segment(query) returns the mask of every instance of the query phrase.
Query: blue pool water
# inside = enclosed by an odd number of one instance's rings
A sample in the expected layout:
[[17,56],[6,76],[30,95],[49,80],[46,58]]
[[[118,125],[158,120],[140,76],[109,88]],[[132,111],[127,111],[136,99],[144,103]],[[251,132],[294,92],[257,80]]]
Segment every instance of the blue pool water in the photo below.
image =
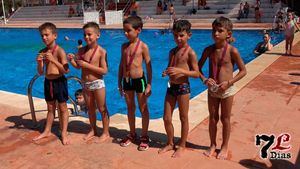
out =
[[[37,29],[0,29],[0,35],[1,39],[0,44],[0,71],[2,74],[0,77],[0,90],[12,92],[26,95],[28,83],[36,73],[36,63],[35,58],[38,51],[44,47]],[[162,78],[161,73],[166,67],[168,60],[168,51],[175,46],[172,33],[168,33],[161,35],[159,30],[143,30],[140,37],[149,46],[153,70],[152,94],[148,101],[151,119],[162,117],[163,111],[163,105],[167,84],[168,78]],[[106,88],[107,92],[107,103],[110,114],[121,113],[126,115],[126,107],[125,100],[119,96],[117,89],[117,78],[121,44],[127,41],[122,30],[102,30],[99,42],[107,51],[108,55],[109,72],[105,77]],[[245,63],[247,63],[256,57],[252,52],[257,42],[262,40],[262,31],[242,31],[234,31],[234,36],[237,40],[233,44],[239,51]],[[59,29],[57,43],[61,45],[67,52],[76,52],[77,39],[83,39],[83,34],[81,29]],[[213,43],[210,30],[192,30],[192,37],[189,42],[190,46],[196,51],[199,59],[205,47]],[[205,86],[197,79],[190,79],[192,92],[191,95],[193,97],[205,90]],[[39,78],[36,82],[33,88],[33,96],[43,98],[43,78]],[[69,81],[69,94],[74,98],[74,92],[80,87],[76,81]],[[283,34],[272,34],[272,43],[277,44],[284,39]],[[80,70],[77,70],[70,66],[71,70],[67,76],[71,75],[80,77]],[[71,39],[75,39],[76,41],[65,41],[63,37],[67,36]],[[204,73],[207,75],[208,64],[206,62]],[[137,109],[137,116],[140,116],[140,112]]]

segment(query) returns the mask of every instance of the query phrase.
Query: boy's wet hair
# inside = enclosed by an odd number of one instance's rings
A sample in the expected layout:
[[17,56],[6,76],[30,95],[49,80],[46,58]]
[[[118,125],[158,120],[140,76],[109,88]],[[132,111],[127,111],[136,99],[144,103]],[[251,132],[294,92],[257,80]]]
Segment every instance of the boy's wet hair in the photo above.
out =
[[78,89],[75,93],[75,97],[80,96],[78,95],[83,95],[83,93],[82,89]]
[[58,33],[57,32],[57,30],[55,29],[57,29],[55,25],[53,23],[49,22],[47,22],[43,23],[42,25],[40,25],[38,29],[39,29],[39,32],[41,32],[46,29],[52,30],[50,31],[54,34]]
[[124,24],[128,24],[132,25],[133,28],[136,29],[140,28],[141,29],[143,28],[143,24],[142,19],[138,16],[131,16],[127,18],[123,21],[123,26]]
[[99,25],[95,22],[90,22],[86,23],[83,27],[83,29],[92,28],[94,28],[95,29],[97,34],[101,33],[100,32],[100,28]]
[[221,17],[216,18],[212,24],[212,27],[223,27],[228,31],[232,31],[233,27],[233,25],[230,19],[229,19],[225,17],[221,16]]
[[191,31],[191,23],[187,20],[178,20],[174,22],[173,27],[173,31],[175,32],[179,32],[186,31],[188,33],[192,32]]

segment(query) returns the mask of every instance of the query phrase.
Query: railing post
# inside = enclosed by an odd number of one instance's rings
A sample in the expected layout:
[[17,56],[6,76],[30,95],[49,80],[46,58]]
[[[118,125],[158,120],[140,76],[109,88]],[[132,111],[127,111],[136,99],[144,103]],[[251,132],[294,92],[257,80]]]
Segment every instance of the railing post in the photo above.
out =
[[35,112],[33,100],[32,95],[32,89],[34,82],[42,75],[36,74],[31,80],[28,86],[27,93],[27,94],[29,101],[30,109],[33,123],[36,123],[37,122]]

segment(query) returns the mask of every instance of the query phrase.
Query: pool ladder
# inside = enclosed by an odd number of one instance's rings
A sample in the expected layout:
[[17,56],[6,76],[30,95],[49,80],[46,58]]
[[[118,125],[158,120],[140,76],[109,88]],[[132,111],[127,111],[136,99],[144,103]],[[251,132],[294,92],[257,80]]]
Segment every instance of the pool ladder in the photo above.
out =
[[[37,123],[35,111],[33,99],[32,94],[32,88],[34,84],[35,81],[41,76],[43,75],[36,74],[31,80],[28,86],[27,90],[27,94],[29,102],[30,108],[32,119],[32,120],[35,124]],[[74,108],[74,112],[72,111],[73,114],[77,116],[78,114],[78,110],[76,102],[69,96],[68,97]],[[73,80],[77,81],[81,86],[82,82],[81,81],[78,77],[74,76],[69,76],[68,75],[67,80]]]

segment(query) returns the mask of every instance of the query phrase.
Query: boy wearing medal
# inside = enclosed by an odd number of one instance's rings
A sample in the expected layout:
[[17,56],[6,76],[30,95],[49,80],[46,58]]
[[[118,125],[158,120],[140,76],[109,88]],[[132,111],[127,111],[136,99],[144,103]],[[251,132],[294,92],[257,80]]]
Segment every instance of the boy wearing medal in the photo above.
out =
[[[143,42],[138,37],[141,32],[143,25],[141,18],[137,16],[133,16],[127,18],[123,23],[123,28],[126,38],[130,41],[123,44],[121,50],[121,59],[119,67],[118,82],[118,88],[120,92],[121,96],[125,96],[127,106],[128,114],[128,120],[130,129],[130,133],[120,142],[120,146],[126,147],[136,140],[137,135],[135,131],[135,111],[136,107],[134,98],[136,93],[140,111],[142,115],[142,131],[139,145],[138,150],[143,151],[147,150],[149,147],[149,138],[147,133],[149,124],[149,113],[147,103],[147,99],[151,94],[152,69],[151,64],[148,46]],[[143,61],[145,62],[147,71],[147,81],[143,71]]]
[[[200,74],[200,78],[204,84],[208,86],[208,100],[209,118],[209,122],[210,148],[203,154],[211,158],[216,152],[217,140],[217,124],[220,118],[223,126],[222,131],[222,139],[221,149],[216,158],[224,160],[228,159],[228,148],[230,133],[230,119],[233,100],[235,92],[234,83],[238,81],[246,75],[246,69],[243,61],[237,49],[228,43],[228,40],[232,38],[232,33],[233,25],[231,21],[227,18],[223,17],[218,17],[212,24],[212,37],[215,43],[205,48],[201,57],[198,63]],[[209,77],[205,77],[201,70],[202,70],[204,64],[207,59],[209,59]],[[235,75],[233,74],[235,64],[240,71]],[[219,114],[219,108],[220,107],[221,111]]]

